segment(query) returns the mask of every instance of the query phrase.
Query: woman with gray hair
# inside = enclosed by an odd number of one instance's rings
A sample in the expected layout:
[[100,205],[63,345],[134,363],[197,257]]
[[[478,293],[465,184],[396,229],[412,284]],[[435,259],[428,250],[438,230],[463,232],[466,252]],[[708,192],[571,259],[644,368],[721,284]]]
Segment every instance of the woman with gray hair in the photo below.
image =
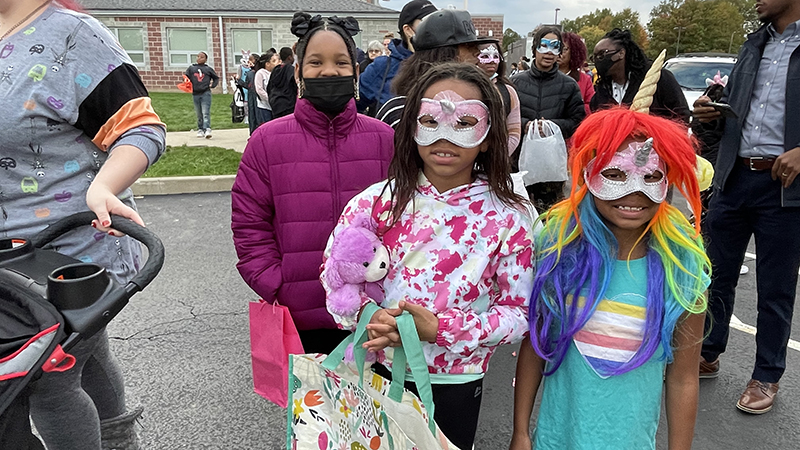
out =
[[373,40],[368,44],[367,51],[367,57],[359,63],[359,74],[363,73],[368,65],[372,63],[377,57],[383,55],[384,51],[384,47],[382,43],[377,40]]

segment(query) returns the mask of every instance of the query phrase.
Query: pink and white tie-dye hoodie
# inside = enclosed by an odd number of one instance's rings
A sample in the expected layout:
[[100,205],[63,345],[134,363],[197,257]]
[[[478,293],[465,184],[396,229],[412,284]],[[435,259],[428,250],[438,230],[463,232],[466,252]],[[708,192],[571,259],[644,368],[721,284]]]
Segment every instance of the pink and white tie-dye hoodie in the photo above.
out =
[[[527,314],[533,279],[533,249],[531,219],[523,211],[503,204],[491,192],[488,182],[480,177],[471,184],[440,193],[420,171],[417,193],[398,222],[381,237],[390,254],[390,269],[382,284],[386,296],[379,305],[391,309],[403,300],[424,306],[439,317],[439,327],[436,343],[423,342],[424,352],[431,374],[481,374],[486,371],[491,354],[497,346],[521,341],[528,331]],[[334,235],[359,215],[371,215],[381,227],[386,224],[391,207],[389,190],[381,182],[373,185],[354,197],[345,208],[337,226],[328,242],[327,255]],[[356,316],[346,317],[333,314],[335,320],[343,329],[355,329]],[[387,349],[386,357],[391,360],[391,349]]]

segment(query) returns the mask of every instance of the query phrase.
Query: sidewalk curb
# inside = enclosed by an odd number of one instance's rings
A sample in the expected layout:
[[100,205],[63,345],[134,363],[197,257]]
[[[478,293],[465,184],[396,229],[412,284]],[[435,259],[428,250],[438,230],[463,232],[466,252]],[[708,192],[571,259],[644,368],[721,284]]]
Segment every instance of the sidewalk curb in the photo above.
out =
[[227,192],[231,190],[236,175],[218,175],[216,176],[197,176],[175,177],[165,177],[143,178],[138,179],[131,188],[135,196],[189,194],[194,193]]

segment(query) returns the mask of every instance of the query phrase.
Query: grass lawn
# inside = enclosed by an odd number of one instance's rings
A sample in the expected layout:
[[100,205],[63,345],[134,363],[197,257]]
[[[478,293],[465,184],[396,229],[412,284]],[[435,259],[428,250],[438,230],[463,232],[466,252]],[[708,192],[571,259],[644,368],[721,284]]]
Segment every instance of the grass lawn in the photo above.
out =
[[[197,122],[192,95],[187,93],[160,93],[154,92],[150,94],[154,109],[161,119],[167,126],[167,131],[188,131],[197,128]],[[233,94],[212,94],[211,115],[211,129],[247,128],[248,125],[241,123],[232,123],[230,104],[233,98]]]
[[165,152],[159,160],[144,173],[143,177],[195,176],[214,175],[229,175],[236,174],[242,155],[233,150],[217,147],[198,147],[184,146],[174,147],[168,146]]

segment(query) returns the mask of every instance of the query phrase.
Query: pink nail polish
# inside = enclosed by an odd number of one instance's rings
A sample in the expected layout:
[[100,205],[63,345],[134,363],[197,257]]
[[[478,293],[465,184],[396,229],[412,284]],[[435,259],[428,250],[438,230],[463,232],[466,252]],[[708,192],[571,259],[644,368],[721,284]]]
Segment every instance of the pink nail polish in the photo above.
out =
[[102,226],[107,227],[111,224],[111,222],[107,220],[105,221],[103,221]]

